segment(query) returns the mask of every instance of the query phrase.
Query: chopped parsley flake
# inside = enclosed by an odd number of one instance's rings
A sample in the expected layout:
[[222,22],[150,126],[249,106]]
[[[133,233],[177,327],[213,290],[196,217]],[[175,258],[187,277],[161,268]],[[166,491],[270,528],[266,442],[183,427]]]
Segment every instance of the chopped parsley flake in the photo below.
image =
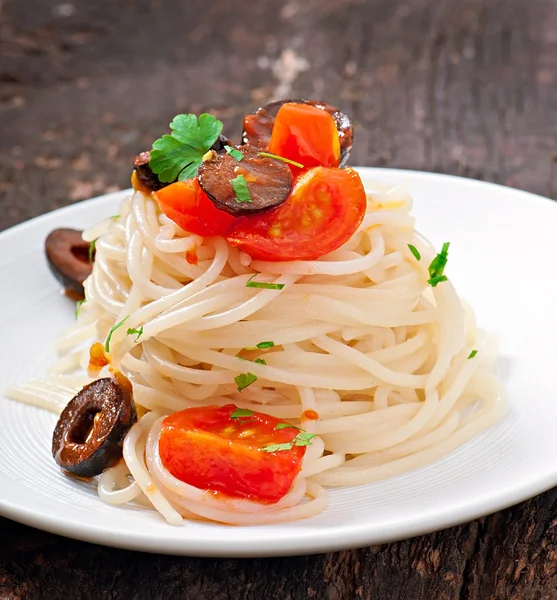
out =
[[276,431],[277,430],[280,430],[290,428],[292,428],[300,430],[301,428],[295,425],[289,423],[283,422],[279,423],[275,426]]
[[416,259],[418,262],[421,258],[421,255],[417,248],[411,244],[408,244],[408,247],[413,255]]
[[267,452],[275,452],[280,451],[289,450],[293,448],[293,442],[285,442],[287,443],[273,444],[262,447],[261,448],[262,451]]
[[235,383],[236,381],[238,391],[240,392],[258,380],[257,376],[249,372],[244,374],[241,374],[235,377]]
[[479,352],[475,349],[473,350],[472,350],[467,358],[470,359],[474,358],[477,354]]
[[238,150],[228,145],[224,146],[226,152],[233,158],[237,161],[239,162],[243,160],[244,156],[241,151]]
[[275,345],[273,341],[265,341],[259,343],[255,346],[244,348],[247,350],[266,349],[274,347]]
[[443,244],[441,252],[437,254],[435,258],[432,261],[428,268],[430,278],[428,282],[432,287],[436,287],[440,282],[447,281],[447,277],[444,275],[444,271],[448,258],[448,250],[451,242],[447,242]]
[[257,288],[275,290],[282,290],[285,286],[285,284],[269,283],[252,281],[257,274],[253,274],[248,280],[245,287],[252,288]]
[[[292,449],[295,446],[301,447],[310,445],[312,439],[318,434],[312,434],[304,431],[300,431],[294,439],[289,442],[278,444],[273,444],[262,447],[260,449],[265,452],[273,452]],[[286,428],[286,424],[279,423],[274,429],[282,429]],[[283,427],[279,427],[279,425],[283,425]],[[290,425],[289,425],[289,427],[295,427]]]
[[284,157],[267,152],[259,152],[259,155],[265,157],[275,159],[290,164],[299,168],[304,168],[304,165],[300,163]]
[[254,412],[254,411],[248,409],[238,408],[234,410],[230,416],[231,419],[239,419],[243,417],[249,417],[253,416]]
[[294,438],[294,442],[296,446],[305,446],[310,445],[311,441],[315,436],[316,438],[316,434],[312,434],[307,432],[302,431]]
[[110,352],[110,344],[112,337],[113,333],[125,323],[129,317],[130,316],[127,316],[111,328],[107,337],[105,344],[105,352],[108,353]]
[[258,364],[266,365],[267,364],[265,360],[262,358],[256,358],[254,362]]
[[128,328],[127,333],[127,335],[137,335],[137,336],[134,341],[136,343],[141,335],[143,334],[143,325],[138,329],[132,328]]
[[77,320],[81,307],[86,300],[87,299],[82,299],[77,302],[75,312],[75,317]]
[[238,176],[230,180],[232,186],[235,194],[235,198],[238,203],[251,203],[252,200],[247,183],[243,174]]
[[170,135],[164,135],[154,142],[150,157],[149,165],[160,181],[166,183],[185,180],[195,177],[205,155],[218,138],[224,125],[212,115],[205,113],[198,117],[194,114],[182,114],[175,116],[170,125],[172,131]]
[[98,238],[92,240],[89,246],[88,252],[88,256],[89,262],[90,263],[92,264],[94,260],[94,256],[96,244]]

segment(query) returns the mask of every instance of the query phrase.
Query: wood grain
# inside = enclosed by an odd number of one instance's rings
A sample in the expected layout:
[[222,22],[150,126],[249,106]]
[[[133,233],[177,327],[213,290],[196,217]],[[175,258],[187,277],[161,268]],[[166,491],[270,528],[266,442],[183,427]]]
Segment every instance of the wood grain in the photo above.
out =
[[[230,135],[239,137],[242,114],[275,97],[319,96],[349,112],[357,128],[352,163],[452,173],[502,183],[555,198],[557,191],[557,3],[550,0],[297,0],[277,1],[135,0],[79,2],[5,0],[0,6],[0,230],[57,207],[128,185],[130,160],[164,130],[172,116],[179,111],[209,110],[221,116]],[[557,600],[557,490],[553,490],[523,504],[461,527],[390,545],[325,555],[263,560],[216,560],[157,556],[110,549],[65,539],[0,519],[0,599],[70,598],[248,600],[275,599],[377,600]]]

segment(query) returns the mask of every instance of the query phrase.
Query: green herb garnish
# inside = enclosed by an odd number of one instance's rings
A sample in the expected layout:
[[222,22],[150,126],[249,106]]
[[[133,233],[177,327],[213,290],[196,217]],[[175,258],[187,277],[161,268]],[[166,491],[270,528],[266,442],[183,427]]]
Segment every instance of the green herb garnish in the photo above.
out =
[[231,156],[237,161],[239,162],[243,160],[244,156],[241,151],[238,150],[228,145],[224,146],[226,152]]
[[274,347],[275,345],[273,341],[265,341],[259,343],[255,346],[244,348],[247,350],[266,349]]
[[262,451],[267,452],[274,452],[278,451],[289,450],[293,448],[293,442],[285,442],[287,443],[273,444],[262,447],[261,448]]
[[233,188],[237,202],[242,203],[251,203],[252,199],[244,175],[238,175],[237,177],[230,180],[230,182]]
[[437,254],[429,266],[428,270],[430,277],[427,282],[433,287],[436,287],[438,283],[448,280],[444,274],[444,270],[448,259],[448,250],[451,242],[447,242],[443,244],[441,252]]
[[110,352],[110,344],[112,337],[113,333],[125,323],[129,317],[130,316],[127,316],[111,328],[107,337],[105,344],[105,352],[108,353]]
[[234,379],[237,385],[237,388],[239,392],[246,388],[255,382],[259,378],[253,374],[248,372],[248,373],[238,375]]
[[80,299],[82,300],[77,301],[75,312],[75,317],[77,320],[81,307],[86,300],[87,299]]
[[120,214],[115,214],[117,215],[114,215],[108,218],[115,221],[119,219],[120,218]]
[[299,168],[304,168],[304,165],[300,163],[284,157],[267,152],[259,152],[260,157],[261,156],[266,157],[282,161],[286,163],[291,164]]
[[238,356],[236,357],[239,358],[241,360],[252,362],[265,365],[267,364],[265,360],[261,358],[258,358],[253,361],[244,357]]
[[248,280],[245,287],[252,288],[257,288],[275,290],[282,290],[285,286],[285,284],[258,282],[252,281],[257,274],[253,274]]
[[299,430],[301,430],[301,428],[295,425],[289,423],[281,422],[282,423],[278,423],[275,427],[275,430],[280,430],[288,428],[293,428]]
[[95,238],[97,239],[92,240],[89,246],[88,253],[88,255],[89,263],[93,264],[94,256],[95,249],[97,240],[99,238]]
[[137,335],[137,336],[134,341],[136,343],[141,335],[143,334],[143,325],[138,329],[132,328],[128,328],[127,333],[127,335]]
[[254,411],[248,409],[238,408],[234,410],[230,416],[231,419],[239,419],[243,417],[249,417],[253,416],[254,412]]
[[474,358],[477,354],[479,352],[475,349],[473,350],[472,350],[467,358],[470,359]]
[[294,438],[294,442],[296,446],[305,446],[310,445],[311,441],[318,434],[314,434],[303,431],[302,431]]
[[408,247],[413,255],[416,259],[418,262],[421,258],[421,255],[417,248],[411,244],[408,244]]
[[275,345],[273,341],[265,341],[257,344],[256,347],[259,349],[265,349],[274,347],[274,345]]
[[164,135],[153,143],[149,165],[160,181],[166,183],[186,180],[196,175],[205,155],[218,138],[224,125],[212,115],[205,113],[198,117],[193,114],[182,114],[175,116],[170,125],[172,131],[170,135]]
[[[265,452],[273,452],[292,449],[295,446],[301,447],[302,446],[307,446],[311,444],[311,440],[318,434],[312,434],[304,431],[300,431],[293,440],[289,442],[278,444],[273,444],[262,447],[260,449]],[[278,430],[280,425],[287,425],[285,424],[279,424],[274,428]],[[280,427],[281,430],[286,427]]]

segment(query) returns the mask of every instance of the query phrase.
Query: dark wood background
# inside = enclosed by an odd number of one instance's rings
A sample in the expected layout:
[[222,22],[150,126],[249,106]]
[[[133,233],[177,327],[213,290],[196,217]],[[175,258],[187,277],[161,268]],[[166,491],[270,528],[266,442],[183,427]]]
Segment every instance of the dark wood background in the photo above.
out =
[[[319,96],[349,112],[357,128],[352,163],[400,167],[458,174],[505,184],[556,198],[557,188],[557,0],[89,0],[0,0],[0,230],[51,209],[129,185],[129,164],[136,153],[150,145],[177,112],[207,110],[221,116],[230,135],[239,137],[242,114],[275,97]],[[557,599],[557,489],[480,521],[416,539],[378,547],[317,556],[256,560],[219,560],[167,557],[113,550],[68,540],[0,518],[0,599],[64,598],[250,600],[284,599],[371,600],[512,600]]]

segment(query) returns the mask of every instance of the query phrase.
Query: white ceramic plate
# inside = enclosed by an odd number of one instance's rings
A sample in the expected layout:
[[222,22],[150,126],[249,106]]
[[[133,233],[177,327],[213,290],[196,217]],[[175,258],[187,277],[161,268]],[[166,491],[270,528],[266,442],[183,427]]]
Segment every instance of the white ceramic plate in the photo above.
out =
[[30,525],[70,537],[107,545],[154,552],[203,556],[269,556],[323,552],[364,546],[406,538],[468,521],[521,501],[557,484],[557,464],[554,441],[557,418],[557,204],[527,193],[477,181],[427,173],[367,168],[359,170],[365,178],[406,184],[414,198],[418,229],[438,245],[451,240],[451,254],[447,270],[458,291],[474,306],[480,325],[500,333],[502,342],[499,369],[510,398],[510,413],[500,424],[433,465],[377,484],[330,491],[330,508],[315,518],[290,524],[247,528],[204,524],[174,527],[163,522],[157,513],[139,508],[105,506],[98,498],[93,486],[63,476],[49,454],[55,415],[2,398],[1,390],[8,384],[20,383],[40,374],[51,360],[53,338],[75,318],[73,302],[60,295],[59,287],[49,273],[43,255],[43,239],[52,228],[63,226],[85,227],[116,212],[124,191],[58,210],[0,234],[0,514]]

